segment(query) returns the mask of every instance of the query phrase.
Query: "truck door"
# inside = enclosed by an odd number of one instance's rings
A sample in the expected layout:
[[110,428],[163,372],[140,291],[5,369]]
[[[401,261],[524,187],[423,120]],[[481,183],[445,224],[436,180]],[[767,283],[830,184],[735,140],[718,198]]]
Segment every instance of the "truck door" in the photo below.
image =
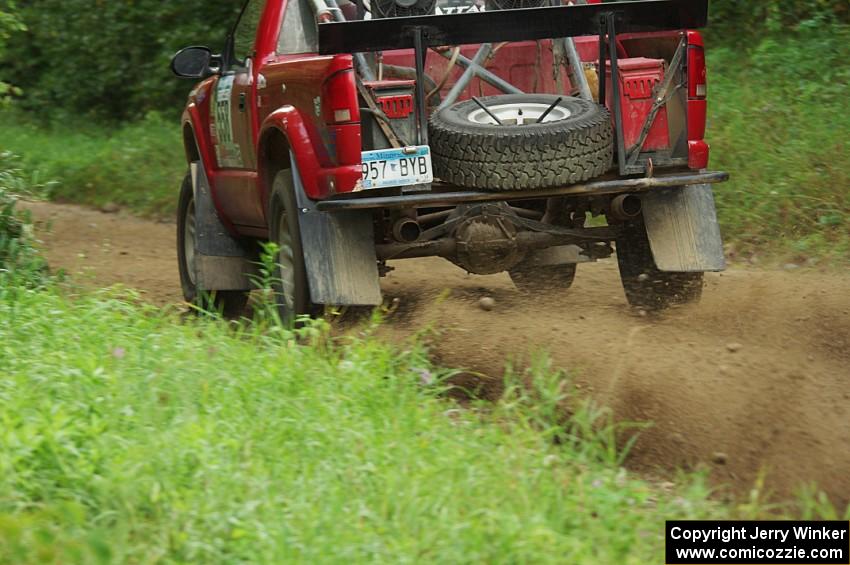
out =
[[214,95],[214,142],[219,171],[215,180],[216,193],[234,223],[241,226],[261,226],[265,224],[256,179],[257,158],[254,139],[257,128],[255,97],[256,93],[255,50],[257,31],[266,0],[247,0],[229,41],[225,68],[216,85]]
[[257,166],[256,151],[254,147],[254,134],[256,111],[254,100],[254,82],[255,78],[254,63],[256,56],[255,47],[257,31],[263,12],[264,0],[248,0],[233,31],[233,50],[231,63],[227,76],[223,76],[219,82],[223,89],[230,88],[230,114],[232,123],[233,141],[238,147],[239,168],[256,170]]

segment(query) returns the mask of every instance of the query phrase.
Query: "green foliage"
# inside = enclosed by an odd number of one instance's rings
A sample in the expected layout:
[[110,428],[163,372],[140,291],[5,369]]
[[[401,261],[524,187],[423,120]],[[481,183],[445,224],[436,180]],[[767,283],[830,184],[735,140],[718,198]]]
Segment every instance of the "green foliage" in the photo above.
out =
[[[414,345],[400,351],[369,337],[332,341],[320,327],[306,345],[284,330],[268,332],[201,319],[178,320],[176,316],[110,293],[68,300],[54,293],[0,289],[0,359],[0,562],[395,562],[639,563],[657,561],[663,549],[663,520],[675,516],[694,518],[722,517],[731,512],[707,500],[708,491],[698,478],[684,480],[674,492],[663,491],[621,469],[611,457],[609,431],[584,428],[586,440],[555,443],[544,418],[550,406],[534,412],[532,402],[516,390],[508,404],[464,410],[441,398],[444,374],[430,365],[423,350]],[[580,407],[574,418],[590,422]]]
[[[26,31],[26,28],[18,16],[16,4],[11,0],[0,0],[0,61],[2,61],[7,41],[12,33]],[[19,88],[0,80],[0,106],[7,105],[12,95],[19,95],[21,92]]]
[[833,27],[828,31],[803,26],[795,36],[783,39],[767,39],[748,51],[715,45],[709,45],[709,140],[712,145],[712,167],[730,170],[732,182],[716,187],[720,217],[726,239],[740,251],[773,250],[801,257],[828,255],[845,260],[850,257],[850,155],[847,151],[847,133],[850,129],[850,101],[846,96],[850,78],[850,28]]
[[173,115],[178,114],[191,84],[174,78],[169,69],[170,57],[185,45],[200,44],[221,50],[227,31],[234,22],[241,4],[239,0],[216,2],[189,0],[163,2],[155,0],[113,1],[69,0],[31,0],[19,7],[20,16],[28,31],[15,33],[4,54],[0,49],[0,79],[24,89],[28,95],[19,103],[40,115],[63,113],[70,116],[83,115],[112,120],[133,120],[142,117],[150,110],[163,110]]
[[39,172],[43,178],[61,179],[50,186],[47,196],[57,200],[98,205],[111,202],[132,208],[135,212],[163,216],[172,216],[176,205],[177,195],[186,167],[179,127],[153,112],[139,122],[120,126],[108,127],[82,123],[80,119],[46,126],[19,112],[0,113],[0,150],[9,150],[23,156],[27,169]]
[[28,177],[20,167],[17,157],[9,152],[0,152],[0,286],[9,285],[38,285],[45,281],[46,264],[34,246],[35,241],[31,224],[27,215],[15,210],[18,197],[24,195],[31,196],[45,189],[33,177]]
[[710,0],[711,33],[721,35],[729,41],[744,43],[752,42],[754,38],[762,37],[766,32],[775,33],[784,33],[796,31],[802,23],[817,22],[821,25],[829,25],[839,23],[850,24],[850,4],[845,0],[813,0],[799,1],[777,0],[752,0],[744,2],[740,0]]
[[16,32],[21,32],[26,31],[26,27],[21,20],[16,6],[15,2],[11,0],[0,0],[0,55],[2,55],[10,36]]

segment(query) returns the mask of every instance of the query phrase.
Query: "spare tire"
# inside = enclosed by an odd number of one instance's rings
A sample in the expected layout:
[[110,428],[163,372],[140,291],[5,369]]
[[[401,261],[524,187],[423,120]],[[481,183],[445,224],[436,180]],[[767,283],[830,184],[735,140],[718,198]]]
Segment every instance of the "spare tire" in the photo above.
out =
[[605,173],[612,165],[614,136],[609,111],[596,103],[572,97],[562,97],[540,124],[535,121],[560,97],[546,94],[493,95],[479,99],[503,124],[499,124],[473,100],[462,101],[432,115],[429,125],[430,141],[435,176],[447,182],[461,187],[490,190],[527,190],[567,185],[590,179]]

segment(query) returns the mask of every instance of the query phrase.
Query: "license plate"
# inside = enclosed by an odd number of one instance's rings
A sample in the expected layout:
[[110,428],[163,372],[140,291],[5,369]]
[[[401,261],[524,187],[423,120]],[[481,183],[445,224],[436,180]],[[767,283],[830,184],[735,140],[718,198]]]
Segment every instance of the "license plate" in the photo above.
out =
[[364,189],[371,189],[429,183],[433,181],[433,173],[429,146],[413,146],[399,149],[386,149],[362,152],[362,185]]

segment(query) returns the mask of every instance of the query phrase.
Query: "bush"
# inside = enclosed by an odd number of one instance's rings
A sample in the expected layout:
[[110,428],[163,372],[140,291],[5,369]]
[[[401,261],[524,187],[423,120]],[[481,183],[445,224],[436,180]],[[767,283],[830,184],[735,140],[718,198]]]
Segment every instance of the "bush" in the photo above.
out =
[[[15,3],[10,0],[0,0],[0,60],[2,60],[7,41],[12,33],[25,31],[25,27],[18,16]],[[12,95],[20,94],[20,90],[8,83],[0,79],[0,106],[6,105]]]
[[800,25],[809,22],[816,21],[824,25],[839,23],[850,23],[850,6],[846,0],[809,0],[805,1],[771,0],[753,0],[745,2],[738,0],[710,0],[711,31],[722,36],[727,40],[738,43],[747,43],[752,41],[753,37],[762,37],[765,31],[775,33],[784,33],[796,31]]
[[28,216],[17,211],[16,204],[19,195],[32,193],[41,187],[29,181],[20,168],[16,156],[7,152],[0,152],[0,286],[12,284],[19,285],[34,285],[43,282],[46,271],[46,263],[34,247],[34,238]]
[[178,113],[191,85],[174,77],[169,70],[170,57],[179,49],[190,44],[202,44],[221,50],[227,31],[234,22],[241,4],[239,0],[216,2],[189,0],[163,2],[156,0],[93,2],[89,0],[31,0],[19,7],[21,21],[28,30],[12,34],[5,56],[0,49],[0,79],[23,89],[27,95],[19,103],[40,115],[63,113],[68,116],[93,116],[109,120],[134,120],[144,116],[150,109]]

